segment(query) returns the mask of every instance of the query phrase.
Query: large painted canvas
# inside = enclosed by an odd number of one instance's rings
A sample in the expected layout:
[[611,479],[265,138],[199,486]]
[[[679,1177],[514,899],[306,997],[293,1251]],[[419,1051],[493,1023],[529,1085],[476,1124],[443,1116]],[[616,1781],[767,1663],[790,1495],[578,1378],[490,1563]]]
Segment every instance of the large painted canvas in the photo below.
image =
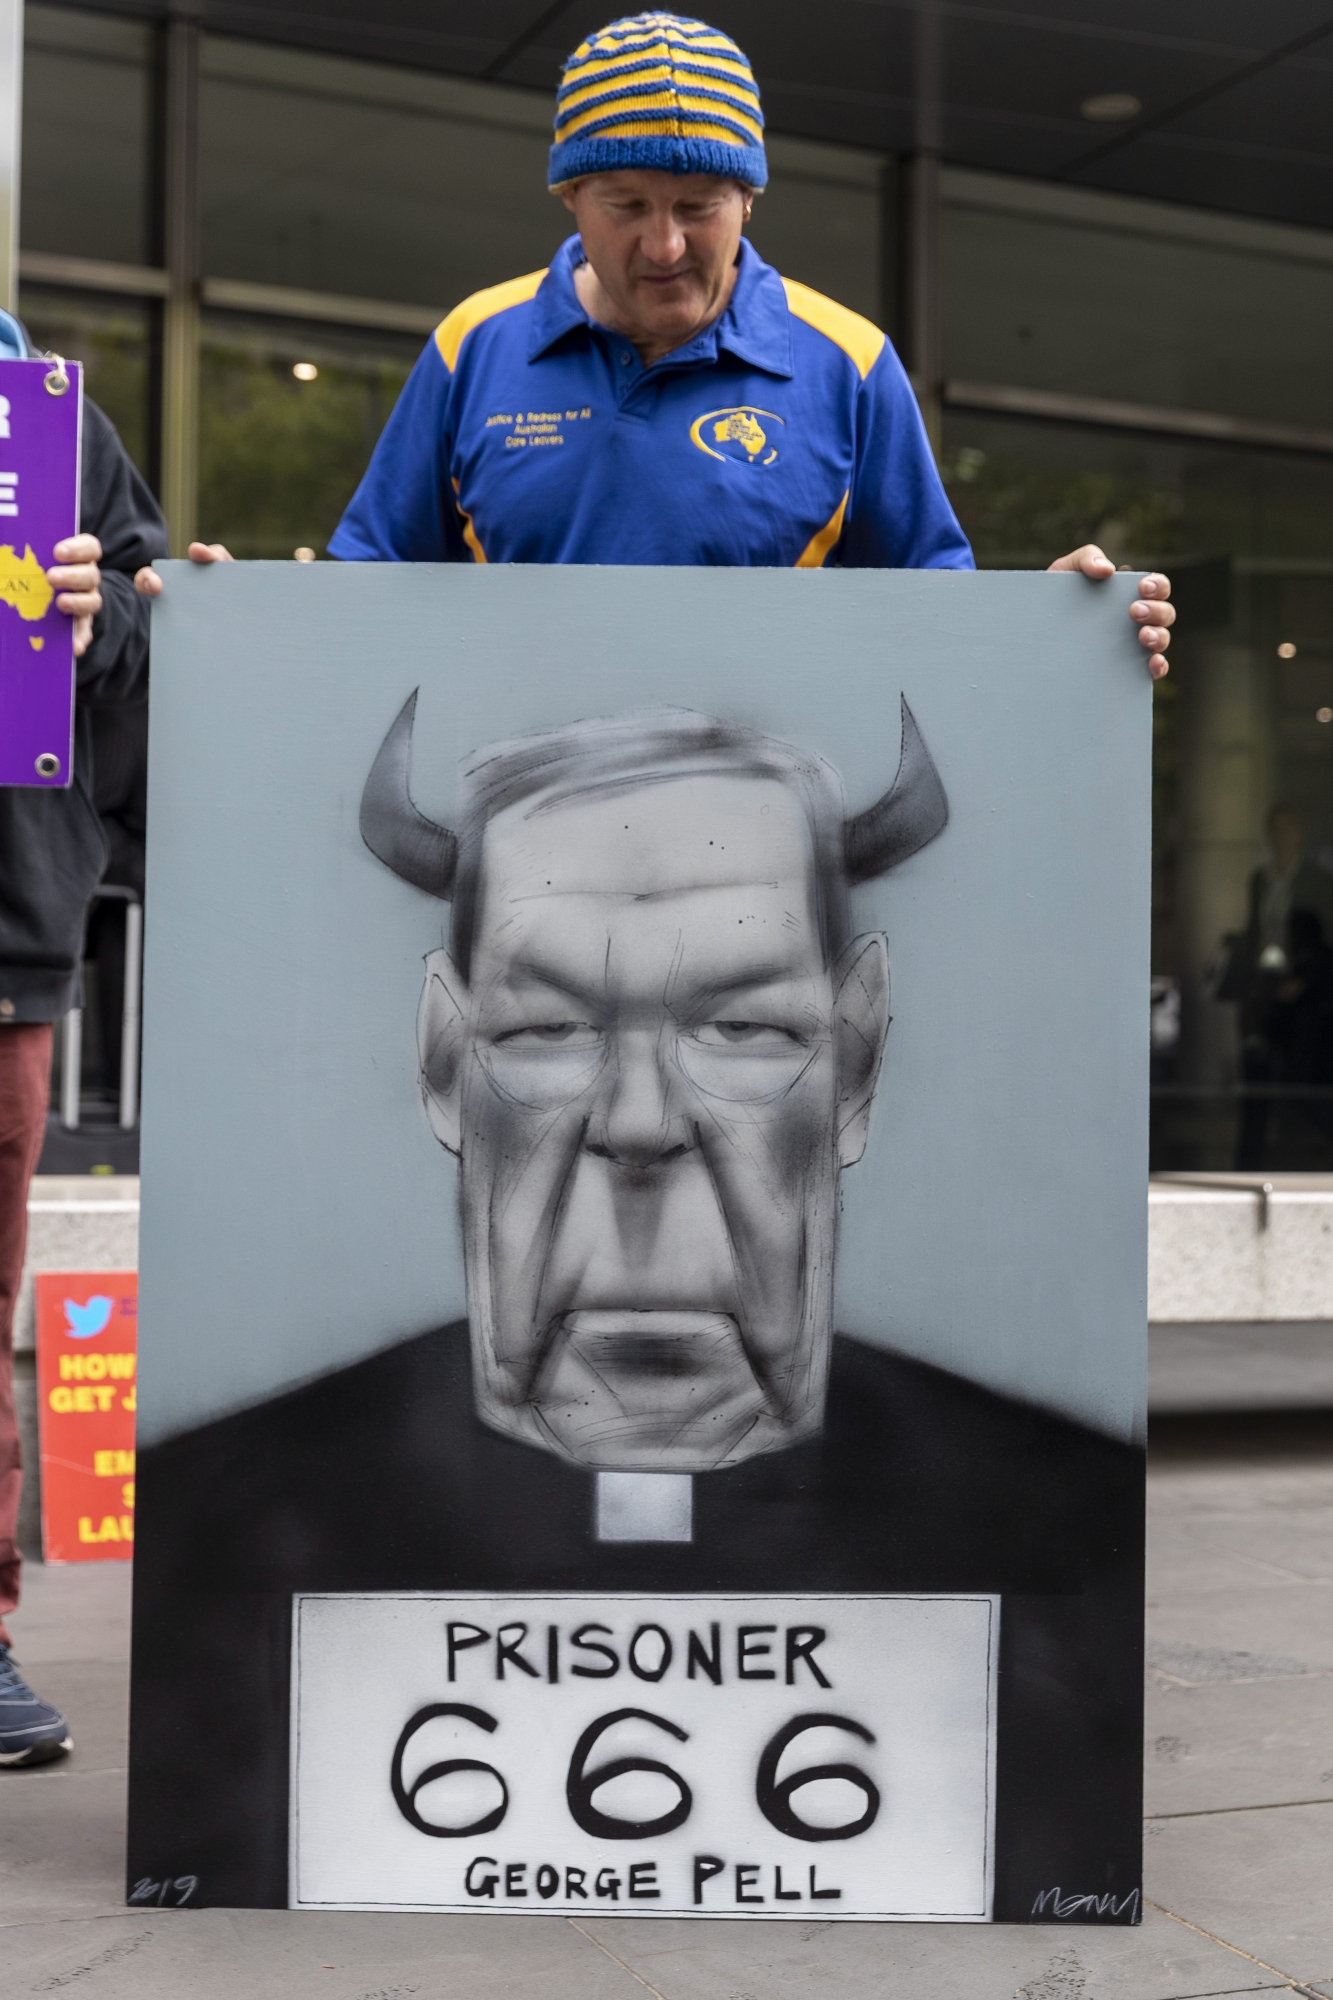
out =
[[579,1914],[1130,1923],[1138,1917],[1150,689],[1125,611],[1132,584],[1067,576],[169,565],[154,635],[130,1901]]

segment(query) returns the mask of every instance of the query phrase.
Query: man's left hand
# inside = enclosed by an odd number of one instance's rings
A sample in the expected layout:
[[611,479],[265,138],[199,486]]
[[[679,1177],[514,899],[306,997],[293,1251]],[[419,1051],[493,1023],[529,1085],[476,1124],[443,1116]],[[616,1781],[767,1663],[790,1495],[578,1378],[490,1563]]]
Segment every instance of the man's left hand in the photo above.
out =
[[[1148,669],[1153,679],[1159,679],[1168,673],[1166,654],[1177,612],[1170,602],[1170,579],[1161,573],[1151,573],[1140,579],[1140,597],[1129,606],[1129,615],[1139,628],[1138,641],[1149,652]],[[1103,580],[1116,573],[1116,567],[1098,546],[1088,544],[1053,562],[1048,571],[1079,572],[1095,580]]]
[[47,579],[56,590],[56,608],[73,618],[73,649],[75,657],[81,657],[91,642],[93,617],[102,607],[99,564],[103,553],[100,541],[92,534],[80,534],[58,542],[53,551],[54,565],[46,570]]

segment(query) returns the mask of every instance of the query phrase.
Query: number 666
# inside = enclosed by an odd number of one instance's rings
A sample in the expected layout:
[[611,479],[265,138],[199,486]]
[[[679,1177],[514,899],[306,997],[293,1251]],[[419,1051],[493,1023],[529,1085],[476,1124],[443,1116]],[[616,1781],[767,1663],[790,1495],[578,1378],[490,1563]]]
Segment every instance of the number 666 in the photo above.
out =
[[[566,1776],[565,1795],[572,1819],[587,1834],[610,1840],[640,1840],[660,1837],[687,1823],[695,1798],[685,1778],[664,1761],[635,1755],[616,1757],[590,1767],[589,1760],[600,1737],[615,1724],[637,1719],[684,1743],[689,1734],[670,1719],[630,1706],[607,1713],[588,1724],[575,1745]],[[851,1839],[870,1828],[880,1811],[880,1790],[867,1774],[848,1762],[809,1765],[778,1781],[778,1762],[795,1739],[811,1729],[841,1730],[873,1746],[876,1739],[868,1729],[849,1717],[810,1711],[791,1718],[769,1740],[760,1755],[755,1774],[755,1800],[762,1814],[779,1832],[808,1843]],[[437,1838],[473,1837],[495,1830],[504,1820],[511,1804],[508,1782],[496,1766],[474,1758],[454,1758],[428,1764],[408,1787],[403,1780],[404,1757],[416,1733],[433,1719],[452,1717],[492,1735],[499,1726],[495,1717],[478,1707],[460,1703],[432,1703],[418,1710],[406,1723],[395,1746],[390,1773],[391,1790],[400,1813],[418,1832]],[[491,1811],[463,1825],[441,1824],[423,1817],[416,1800],[426,1786],[461,1772],[486,1773],[500,1786],[500,1800]],[[604,1813],[594,1803],[596,1793],[613,1780],[633,1773],[649,1773],[665,1779],[676,1788],[676,1802],[665,1812],[651,1819],[631,1819]],[[836,1779],[852,1786],[865,1801],[859,1816],[838,1825],[816,1824],[800,1817],[793,1799],[807,1785]]]

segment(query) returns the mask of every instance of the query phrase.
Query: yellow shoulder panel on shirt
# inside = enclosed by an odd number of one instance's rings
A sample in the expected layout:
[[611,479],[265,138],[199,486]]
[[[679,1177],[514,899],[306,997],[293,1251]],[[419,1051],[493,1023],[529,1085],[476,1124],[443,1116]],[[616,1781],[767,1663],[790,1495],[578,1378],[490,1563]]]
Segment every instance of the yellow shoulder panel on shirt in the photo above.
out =
[[459,351],[466,335],[484,321],[534,297],[546,273],[544,269],[480,291],[456,306],[435,331],[435,342],[451,375],[456,367]]
[[886,338],[883,332],[866,319],[800,283],[783,278],[790,311],[838,345],[852,359],[863,380],[882,352]]

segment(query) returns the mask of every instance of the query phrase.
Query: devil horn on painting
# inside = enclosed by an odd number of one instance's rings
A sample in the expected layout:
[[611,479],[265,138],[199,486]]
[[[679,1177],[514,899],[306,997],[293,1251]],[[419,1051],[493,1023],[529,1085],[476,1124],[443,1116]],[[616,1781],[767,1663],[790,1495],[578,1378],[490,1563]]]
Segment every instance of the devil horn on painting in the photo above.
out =
[[[412,734],[419,689],[412,692],[385,736],[363,789],[359,825],[367,848],[397,875],[424,891],[446,901],[452,896],[458,851],[456,834],[425,817],[412,802],[410,787]],[[911,857],[941,833],[948,821],[948,802],[940,777],[905,698],[901,700],[901,757],[893,784],[877,803],[848,821],[844,831],[845,877],[851,886],[871,880]]]
[[851,885],[867,882],[911,857],[939,835],[947,823],[949,811],[947,796],[935,765],[904,696],[901,700],[901,750],[899,766],[893,784],[876,804],[847,821],[844,838],[846,880]]
[[362,839],[374,855],[400,877],[429,894],[447,900],[452,895],[459,843],[454,833],[428,819],[414,805],[410,792],[412,734],[419,690],[413,690],[384,738],[366,781],[359,810]]

